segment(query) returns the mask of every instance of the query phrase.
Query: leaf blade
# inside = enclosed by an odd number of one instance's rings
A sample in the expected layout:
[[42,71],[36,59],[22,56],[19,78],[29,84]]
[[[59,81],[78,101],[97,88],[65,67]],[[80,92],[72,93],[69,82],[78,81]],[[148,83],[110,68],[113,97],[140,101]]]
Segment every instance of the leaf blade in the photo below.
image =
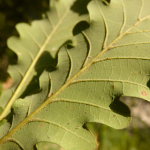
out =
[[[62,1],[57,2],[55,1],[51,1],[53,5],[52,6],[52,12],[47,14],[49,19],[52,15],[51,20],[52,18],[55,23],[55,27],[51,26],[52,24],[46,19],[45,19],[41,21],[34,21],[31,28],[29,25],[23,24],[18,24],[16,27],[19,32],[20,36],[20,39],[16,38],[13,37],[8,40],[8,46],[12,49],[18,54],[19,60],[19,64],[17,67],[18,73],[22,76],[23,76],[20,80],[17,86],[17,89],[16,86],[12,87],[13,91],[15,91],[14,94],[8,96],[11,97],[10,101],[7,97],[7,92],[3,93],[3,97],[7,98],[7,99],[3,105],[5,104],[6,106],[0,117],[0,120],[6,116],[10,110],[11,107],[15,100],[21,96],[22,96],[26,89],[27,85],[29,85],[32,80],[35,76],[39,77],[42,71],[43,70],[44,70],[46,66],[42,67],[42,70],[37,70],[37,65],[39,69],[43,64],[39,62],[42,56],[44,57],[48,57],[48,56],[44,56],[42,55],[46,55],[47,51],[50,53],[49,56],[49,61],[44,63],[50,63],[50,65],[56,65],[56,58],[59,47],[63,45],[64,43],[70,39],[74,39],[72,37],[72,30],[75,25],[82,20],[87,20],[87,14],[79,16],[78,13],[74,12],[71,8],[75,1],[70,1],[68,0],[67,2],[62,0]],[[56,2],[59,7],[64,9],[64,13],[61,14],[61,18],[55,16],[53,17],[54,14],[53,11],[56,12],[56,9],[54,5]],[[64,29],[64,23],[66,26],[66,21],[68,22],[69,20],[69,27]],[[33,84],[38,85],[37,79],[36,78]],[[80,7],[84,6],[85,2],[82,1]],[[79,11],[85,13],[86,9]],[[50,34],[48,36],[44,33],[46,32]],[[22,53],[19,52],[21,46],[22,52]],[[26,59],[29,59],[28,63],[26,63]],[[65,9],[63,8],[65,3]],[[41,27],[43,23],[44,27]],[[45,30],[42,29],[45,28]],[[53,36],[53,41],[52,39]],[[60,37],[62,38],[57,38]]]
[[[120,28],[118,30],[118,37],[115,32],[114,37],[109,38],[109,34],[103,31],[101,37],[104,44],[98,43],[99,38],[94,38],[94,31],[100,33],[101,28],[98,28],[98,24],[102,24],[103,29],[104,28],[104,14],[98,17],[95,15],[98,10],[97,5],[100,5],[101,9],[106,9],[105,12],[112,12],[113,7],[109,8],[104,8],[102,4],[96,0],[91,2],[89,7],[90,15],[97,18],[91,18],[91,27],[83,32],[88,41],[90,46],[90,51],[87,50],[88,46],[85,47],[84,55],[86,61],[82,61],[83,67],[68,79],[70,80],[64,79],[64,85],[61,87],[56,87],[56,92],[52,95],[35,111],[25,120],[24,124],[18,125],[20,130],[14,128],[9,136],[11,136],[15,139],[23,141],[23,139],[18,132],[23,132],[23,129],[28,130],[34,135],[33,129],[35,124],[36,127],[40,128],[46,125],[45,131],[41,133],[39,128],[38,137],[35,135],[29,148],[33,147],[35,143],[41,140],[40,135],[46,140],[52,142],[56,142],[66,149],[79,149],[81,145],[83,149],[91,149],[95,146],[93,138],[82,128],[85,123],[90,122],[99,122],[117,128],[122,128],[128,125],[131,120],[129,108],[118,100],[122,96],[137,96],[146,100],[149,100],[149,89],[147,83],[149,79],[148,75],[149,71],[149,57],[147,57],[149,52],[143,53],[142,48],[146,51],[147,47],[142,44],[136,49],[137,43],[124,46],[122,50],[117,42],[122,42],[121,40],[129,34],[126,34],[139,24],[139,20],[124,32],[123,28],[126,26],[125,21],[121,18]],[[80,140],[84,143],[78,143],[75,138],[71,139],[70,145],[68,145],[68,138],[74,135],[70,135],[64,136],[67,134],[63,130],[71,131],[75,135],[88,137],[89,141],[84,142],[81,137]],[[76,62],[72,55],[75,53],[69,53],[69,57],[66,57],[67,61]],[[117,1],[121,10],[122,10],[122,17],[126,17],[123,14],[125,12],[120,1]],[[90,55],[92,55],[92,58],[86,59]],[[116,2],[114,2],[112,6],[116,6]],[[108,30],[109,26],[106,31],[111,32],[113,30]],[[59,126],[58,130],[53,126]],[[134,37],[132,40],[139,40]],[[46,124],[46,123],[53,124],[52,126]],[[47,135],[43,135],[44,132],[48,133]],[[62,53],[68,54],[64,50]],[[137,12],[142,11],[139,8]],[[67,73],[71,74],[69,69]],[[93,10],[90,10],[91,5]],[[64,74],[62,71],[60,75]],[[72,144],[74,140],[76,143]],[[61,77],[57,75],[59,79]],[[107,18],[105,21],[107,23]],[[110,43],[106,41],[111,41]],[[56,136],[58,140],[55,139]]]

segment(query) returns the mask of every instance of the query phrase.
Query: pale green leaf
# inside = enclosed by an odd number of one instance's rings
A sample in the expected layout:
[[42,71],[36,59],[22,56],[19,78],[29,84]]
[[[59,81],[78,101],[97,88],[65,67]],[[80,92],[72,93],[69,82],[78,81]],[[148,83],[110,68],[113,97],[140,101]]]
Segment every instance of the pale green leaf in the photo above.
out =
[[37,150],[64,150],[60,148],[61,147],[57,145],[49,142],[41,142],[36,145]]
[[83,21],[87,21],[88,17],[87,13],[86,6],[89,1],[85,1],[83,0],[79,1],[73,0],[61,0],[57,1],[55,0],[51,0],[50,10],[47,14],[47,18],[43,19],[39,21],[33,21],[30,25],[23,23],[17,24],[16,27],[19,33],[20,37],[10,37],[8,40],[8,44],[9,48],[13,50],[17,54],[18,58],[18,64],[14,66],[9,66],[9,72],[14,81],[13,87],[7,91],[2,94],[0,100],[0,106],[4,108],[4,110],[0,117],[0,120],[6,116],[10,110],[11,105],[13,104],[16,99],[20,97],[24,97],[28,94],[36,93],[39,88],[39,83],[38,79],[41,74],[43,70],[50,66],[56,66],[57,62],[56,58],[59,48],[65,43],[73,40],[72,31],[74,27],[78,22]]
[[[84,112],[85,110],[79,109],[79,104],[75,105],[67,102],[59,102],[48,104],[38,115],[42,116],[42,120],[38,116],[34,118],[30,121],[26,118],[30,117],[35,111],[31,113],[34,108],[35,104],[43,101],[43,96],[42,92],[48,92],[49,86],[48,88],[44,81],[43,87],[41,81],[41,87],[42,91],[36,95],[29,96],[24,99],[19,99],[14,103],[12,108],[13,116],[13,120],[12,125],[10,128],[11,132],[16,128],[18,131],[13,135],[12,139],[14,139],[17,144],[23,149],[31,149],[38,143],[42,141],[48,141],[54,143],[56,143],[65,149],[88,149],[92,149],[96,146],[96,142],[93,135],[86,129],[83,128],[84,122],[86,120],[86,116],[88,116],[88,111]],[[58,55],[59,62],[57,66],[58,70],[51,72],[52,87],[51,90],[53,92],[62,85],[58,84],[55,86],[52,85],[56,85],[61,78],[63,83],[67,80],[62,77],[68,75],[68,72],[70,69],[70,64],[67,68],[66,64],[69,60],[68,52],[67,52],[65,47],[62,47]],[[87,52],[88,45],[83,35],[79,34],[76,38],[77,44],[75,49],[77,56],[83,55],[85,60]],[[6,143],[2,145],[2,149],[10,147],[14,147],[12,142],[8,142],[9,144]],[[40,76],[40,81],[46,80],[47,71]],[[27,125],[25,130],[22,128],[18,130],[21,126],[22,123]],[[9,127],[4,124],[5,128],[3,127],[6,131]],[[21,125],[20,127],[16,126],[20,121],[24,121],[18,125]],[[53,79],[56,75],[58,80],[58,81]],[[62,71],[66,67],[68,71]],[[84,52],[80,52],[83,48]],[[79,61],[84,62],[84,59]],[[80,70],[80,67],[75,66]],[[70,52],[74,50],[71,48]],[[39,112],[39,108],[36,110]],[[51,97],[55,94],[53,93]],[[28,120],[27,122],[24,120]],[[16,127],[13,129],[11,128]]]
[[[40,77],[40,86],[43,87],[43,91],[25,98],[26,99],[20,99],[13,104],[13,121],[12,125],[14,128],[7,133],[3,133],[4,137],[0,141],[1,145],[0,149],[6,149],[10,147],[18,149],[33,149],[37,143],[44,141],[55,143],[67,150],[92,150],[97,146],[93,136],[86,127],[86,122],[95,122],[102,123],[117,129],[124,128],[129,124],[131,119],[129,108],[118,99],[122,96],[129,96],[142,98],[148,101],[150,94],[149,89],[150,85],[149,83],[150,65],[149,61],[150,33],[150,12],[149,8],[150,2],[147,0],[134,0],[130,1],[122,0],[113,0],[110,5],[104,5],[100,0],[92,0],[88,6],[91,21],[90,23],[90,27],[79,33],[82,28],[86,28],[84,23],[79,25],[75,28],[74,33],[76,40],[76,46],[72,48],[71,46],[65,46],[61,48],[58,54],[58,63],[55,69],[51,71],[51,68],[46,69]],[[36,109],[34,105],[36,95],[39,99],[43,97],[43,92],[49,93],[49,98]],[[48,83],[44,85],[42,80],[46,79],[47,72],[51,72],[49,74],[50,77]],[[8,122],[2,126],[5,132],[8,130]],[[20,117],[19,121],[16,119]],[[133,6],[135,7],[133,11]]]

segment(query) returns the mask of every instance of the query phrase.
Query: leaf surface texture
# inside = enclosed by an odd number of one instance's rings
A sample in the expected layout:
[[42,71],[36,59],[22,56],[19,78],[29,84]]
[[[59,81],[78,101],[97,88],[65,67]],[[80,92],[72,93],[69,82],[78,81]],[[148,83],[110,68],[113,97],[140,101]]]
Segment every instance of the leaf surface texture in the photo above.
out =
[[78,22],[83,21],[88,21],[88,17],[86,8],[87,0],[86,2],[82,0],[81,1],[69,0],[62,0],[58,1],[52,0],[50,4],[50,11],[46,15],[48,17],[39,21],[33,21],[31,26],[27,24],[23,23],[17,24],[16,29],[18,30],[20,37],[10,37],[8,40],[8,44],[9,48],[13,50],[17,54],[18,58],[18,64],[14,66],[10,66],[8,71],[14,80],[14,84],[12,88],[8,91],[3,93],[0,100],[0,105],[4,110],[0,117],[0,120],[6,116],[9,112],[12,104],[14,103],[17,98],[33,94],[30,92],[36,93],[38,89],[39,85],[39,78],[44,69],[50,66],[56,67],[57,61],[57,54],[60,47],[65,43],[70,41],[74,41],[73,38],[72,31],[74,27]]
[[[5,142],[0,148],[1,149],[5,149],[10,145],[14,147],[18,146],[18,149],[32,149],[38,142],[45,141],[56,143],[61,146],[66,150],[76,150],[80,149],[85,150],[91,150],[95,148],[96,144],[94,137],[85,127],[86,122],[95,122],[102,123],[117,129],[124,128],[129,124],[131,120],[129,108],[119,100],[121,96],[128,96],[141,98],[149,101],[150,92],[149,91],[150,84],[149,83],[150,65],[149,61],[150,33],[150,11],[148,7],[150,4],[149,0],[135,0],[131,1],[121,0],[113,0],[110,5],[106,6],[100,0],[94,0],[89,3],[88,7],[90,18],[90,27],[85,29],[86,24],[82,23],[77,25],[74,30],[74,35],[76,43],[76,47],[67,46],[63,46],[58,53],[58,62],[55,70],[52,71],[46,70],[41,74],[39,81],[42,90],[36,94],[17,100],[13,105],[13,122],[11,127],[7,121],[5,124],[0,127],[5,129],[3,135],[5,135],[1,140],[1,143]],[[50,96],[43,104],[43,95]],[[11,130],[6,134],[6,132],[10,127]],[[133,5],[135,8],[133,11]]]

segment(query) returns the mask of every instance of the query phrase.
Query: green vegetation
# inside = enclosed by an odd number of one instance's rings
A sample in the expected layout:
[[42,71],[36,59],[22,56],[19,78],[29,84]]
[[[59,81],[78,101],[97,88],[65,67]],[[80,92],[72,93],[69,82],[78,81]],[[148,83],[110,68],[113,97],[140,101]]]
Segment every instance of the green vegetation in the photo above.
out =
[[[9,65],[8,72],[14,83],[11,88],[1,94],[0,101],[0,150],[43,149],[59,149],[60,146],[67,150],[92,150],[96,148],[97,142],[94,135],[90,131],[96,132],[97,137],[99,133],[98,141],[100,141],[100,145],[99,149],[106,150],[136,150],[136,148],[146,150],[149,145],[144,143],[143,136],[145,136],[148,142],[149,129],[133,128],[133,130],[116,130],[109,128],[121,129],[125,128],[130,124],[131,120],[130,109],[119,99],[123,96],[137,97],[149,101],[150,97],[149,84],[150,65],[149,61],[150,57],[150,34],[150,12],[149,8],[150,0],[134,0],[130,1],[120,0],[111,1],[91,0],[51,0],[49,10],[45,1],[39,2],[39,6],[41,5],[45,6],[46,13],[42,15],[40,9],[34,12],[32,9],[36,3],[32,2],[23,16],[29,24],[25,23],[20,23],[16,25],[15,36],[8,37],[7,44],[10,50],[7,50],[5,43],[0,43],[2,49],[5,49],[5,53],[3,53],[1,59],[4,60],[4,56],[8,55]],[[8,27],[3,24],[8,16],[1,13],[0,17],[2,26],[0,30],[9,28],[10,36],[12,30]],[[27,17],[31,10],[36,19],[41,17],[41,20],[33,20]],[[21,7],[16,7],[17,12],[24,12],[25,1]],[[3,3],[13,7],[15,5],[7,1]],[[96,122],[90,126],[89,122]],[[6,74],[7,62],[4,71]],[[99,126],[100,123],[108,126]],[[14,21],[13,23],[7,24],[14,26]],[[134,4],[138,7],[133,8]]]
[[115,130],[106,126],[101,126],[100,130],[99,134],[100,133],[99,141],[101,141],[101,143],[99,149],[100,150],[149,150],[150,144],[149,140],[150,130],[149,128],[142,128],[144,129],[137,128],[127,129],[119,130]]
[[144,150],[149,150],[150,142],[149,136],[150,132],[150,128],[144,123],[139,120],[140,119],[135,118],[132,123],[129,127],[124,129],[118,130],[112,128],[101,124],[90,123],[87,125],[91,130],[94,134],[96,136],[98,136],[98,139],[97,139],[100,144],[99,145],[99,149],[97,150]]

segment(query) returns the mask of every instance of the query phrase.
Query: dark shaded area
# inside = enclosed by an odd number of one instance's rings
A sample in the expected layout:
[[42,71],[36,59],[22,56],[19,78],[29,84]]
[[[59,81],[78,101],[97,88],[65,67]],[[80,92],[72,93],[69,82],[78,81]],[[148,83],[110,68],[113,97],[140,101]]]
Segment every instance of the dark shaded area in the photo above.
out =
[[[39,59],[35,67],[35,71],[37,72],[37,75],[33,77],[32,81],[30,83],[27,87],[25,92],[21,95],[21,98],[23,98],[28,95],[31,95],[37,93],[41,90],[43,89],[40,89],[39,80],[40,75],[42,74],[44,70],[49,71],[47,72],[51,72],[55,70],[56,69],[55,67],[57,64],[57,59],[52,58],[52,56],[48,53],[50,52],[46,52],[47,51],[43,52],[43,53]],[[35,90],[33,90],[34,88]],[[35,88],[36,86],[36,89]]]
[[105,0],[109,3],[112,1],[110,0]]
[[[56,50],[55,57],[55,58],[52,57],[49,52],[45,51],[42,54],[38,60],[35,66],[36,75],[34,76],[24,92],[21,96],[21,98],[23,98],[27,96],[28,95],[36,94],[37,93],[43,89],[40,89],[39,80],[40,77],[44,70],[48,71],[46,72],[51,72],[59,68],[57,68],[58,56],[59,51],[61,48],[60,46],[60,48],[57,52]],[[68,43],[72,43],[71,42],[69,39],[68,41],[63,44],[63,45],[67,45]],[[36,86],[36,90],[35,88]]]
[[81,21],[83,22],[78,23],[75,27],[73,31],[73,34],[74,36],[89,28],[91,26],[85,21]]
[[114,100],[110,105],[110,109],[115,112],[120,114],[124,116],[129,116],[130,118],[130,111],[129,107],[122,102],[120,100],[120,96],[117,96]]
[[[73,9],[73,11],[78,13],[80,15],[87,14],[88,12],[87,7],[88,3],[92,0],[78,0],[78,2],[77,0],[71,8],[72,11]],[[79,8],[79,6],[80,6],[80,7]]]
[[150,88],[150,78],[149,81],[147,83],[147,87]]
[[86,130],[90,131],[89,130],[88,128],[85,123],[82,127]]
[[7,46],[6,42],[8,38],[9,37],[13,35],[19,36],[15,28],[15,25],[20,22],[24,22],[29,23],[33,20],[36,19],[41,19],[42,17],[42,13],[45,13],[49,8],[49,0],[25,0],[22,1],[18,0],[10,1],[12,0],[4,0],[0,1],[0,79],[1,81],[6,79],[8,75],[6,71],[7,69],[8,64],[15,64],[17,61],[17,55],[7,48]]
[[109,5],[111,2],[111,0],[102,0],[105,5]]
[[[83,31],[89,28],[90,26],[87,22],[83,21],[79,23],[74,27],[73,32],[74,37],[75,36],[82,32]],[[67,48],[70,49],[74,46],[71,45],[67,45]],[[87,40],[85,36],[84,37],[86,40],[84,41],[87,41],[87,45],[89,46],[89,44]],[[86,48],[89,49],[89,48],[90,47]]]
[[8,58],[6,54],[5,55],[5,50],[3,54],[0,54],[0,79],[1,81],[5,81],[8,76],[7,72],[8,64]]

